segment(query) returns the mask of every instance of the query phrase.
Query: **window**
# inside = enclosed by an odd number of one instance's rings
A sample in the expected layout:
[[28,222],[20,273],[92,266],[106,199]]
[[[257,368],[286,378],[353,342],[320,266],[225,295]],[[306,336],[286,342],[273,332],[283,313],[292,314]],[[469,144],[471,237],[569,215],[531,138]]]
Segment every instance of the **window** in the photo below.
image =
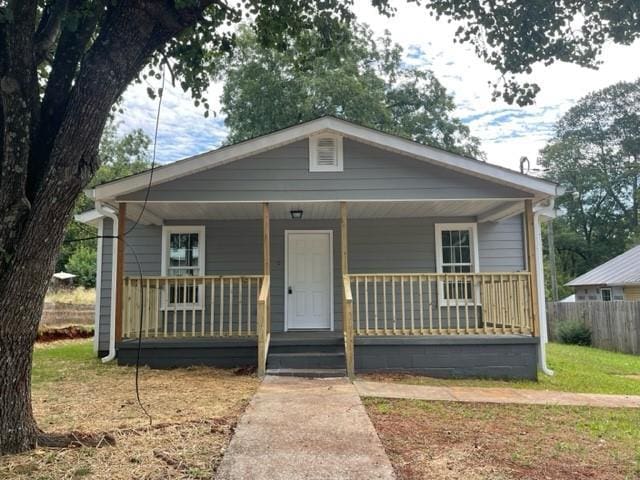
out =
[[[477,272],[478,265],[477,232],[476,224],[436,224],[435,230],[436,234],[436,264],[438,273],[472,273]],[[439,284],[439,295],[440,303],[454,304],[461,303],[472,303],[476,294],[471,281],[463,280],[457,280]]]
[[[203,276],[205,272],[205,230],[203,226],[185,226],[175,227],[166,225],[163,229],[162,256],[162,275],[172,277],[184,277]],[[202,287],[187,281],[178,281],[169,284],[165,302],[171,306],[180,305],[201,308],[202,304]]]
[[310,137],[309,142],[309,171],[314,172],[343,171],[343,155],[342,136],[326,133]]
[[611,288],[601,288],[600,290],[601,300],[603,301],[607,301],[607,302],[612,300],[612,295]]

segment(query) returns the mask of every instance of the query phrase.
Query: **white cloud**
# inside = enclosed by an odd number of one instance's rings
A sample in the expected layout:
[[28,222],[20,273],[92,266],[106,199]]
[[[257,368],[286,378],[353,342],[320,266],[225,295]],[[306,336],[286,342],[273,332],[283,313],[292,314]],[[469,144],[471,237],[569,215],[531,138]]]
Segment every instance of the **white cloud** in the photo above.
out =
[[[542,86],[535,105],[523,108],[508,105],[501,101],[492,102],[489,82],[497,80],[497,73],[478,58],[469,45],[461,45],[453,41],[456,25],[429,16],[424,8],[398,0],[392,2],[397,8],[397,14],[391,18],[380,16],[368,0],[357,0],[355,7],[359,20],[368,23],[374,31],[381,35],[386,28],[391,32],[393,40],[405,47],[406,62],[431,68],[455,99],[457,106],[456,114],[468,124],[473,134],[479,137],[490,162],[517,169],[520,156],[527,156],[533,162],[552,133],[553,124],[580,98],[589,92],[619,81],[631,81],[640,77],[640,62],[630,62],[630,58],[640,58],[640,41],[629,47],[610,45],[604,49],[602,66],[597,71],[584,69],[574,65],[556,63],[551,66],[536,68],[530,79]],[[159,161],[171,161],[219,146],[226,136],[226,130],[221,117],[205,119],[201,107],[195,107],[189,95],[179,88],[173,88],[167,83],[159,127],[158,156]],[[151,136],[154,128],[157,103],[146,96],[146,85],[135,85],[128,90],[125,96],[122,130],[141,127]],[[219,96],[223,87],[218,83],[212,83],[209,94],[212,106],[219,113]]]

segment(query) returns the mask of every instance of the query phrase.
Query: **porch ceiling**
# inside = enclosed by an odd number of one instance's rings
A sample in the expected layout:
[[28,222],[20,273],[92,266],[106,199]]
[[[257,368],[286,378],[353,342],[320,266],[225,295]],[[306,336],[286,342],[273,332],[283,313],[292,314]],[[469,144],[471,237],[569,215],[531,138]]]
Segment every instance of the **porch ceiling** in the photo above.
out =
[[[523,205],[522,201],[498,199],[476,200],[401,201],[386,201],[382,202],[368,201],[348,202],[348,218],[391,218],[424,217],[478,217],[478,221],[496,220],[498,215],[503,217],[516,214]],[[149,202],[146,207],[142,222],[149,224],[160,224],[164,221],[189,220],[241,220],[262,218],[262,203],[163,203]],[[303,210],[303,219],[336,219],[340,217],[340,202],[276,202],[270,204],[270,215],[272,219],[291,219],[291,210]],[[142,203],[128,203],[127,213],[129,218],[136,219],[142,207]]]

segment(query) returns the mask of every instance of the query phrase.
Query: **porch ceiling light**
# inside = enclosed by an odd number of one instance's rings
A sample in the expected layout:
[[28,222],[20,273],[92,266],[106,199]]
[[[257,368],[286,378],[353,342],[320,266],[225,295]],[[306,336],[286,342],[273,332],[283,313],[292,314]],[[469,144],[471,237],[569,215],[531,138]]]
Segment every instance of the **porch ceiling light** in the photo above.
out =
[[291,210],[290,213],[292,219],[302,219],[303,215],[303,210],[299,209],[297,210]]

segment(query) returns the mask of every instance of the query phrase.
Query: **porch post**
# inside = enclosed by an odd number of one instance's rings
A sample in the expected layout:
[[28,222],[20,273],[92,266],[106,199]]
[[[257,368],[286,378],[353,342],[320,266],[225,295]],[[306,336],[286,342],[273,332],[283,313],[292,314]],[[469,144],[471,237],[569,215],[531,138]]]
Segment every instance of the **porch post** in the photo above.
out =
[[269,204],[264,202],[263,207],[263,275],[270,275],[270,217]]
[[533,200],[527,199],[525,202],[525,218],[526,232],[527,266],[530,277],[530,292],[531,300],[532,324],[532,334],[535,336],[540,336],[539,325],[540,314],[538,296],[538,290],[537,267],[534,221],[533,204]]
[[341,265],[342,275],[348,275],[348,234],[347,227],[348,229],[347,216],[347,202],[340,202],[341,222]]
[[116,270],[115,320],[115,340],[119,342],[122,338],[123,312],[124,267],[125,246],[126,216],[127,204],[123,202],[119,204],[118,223]]

